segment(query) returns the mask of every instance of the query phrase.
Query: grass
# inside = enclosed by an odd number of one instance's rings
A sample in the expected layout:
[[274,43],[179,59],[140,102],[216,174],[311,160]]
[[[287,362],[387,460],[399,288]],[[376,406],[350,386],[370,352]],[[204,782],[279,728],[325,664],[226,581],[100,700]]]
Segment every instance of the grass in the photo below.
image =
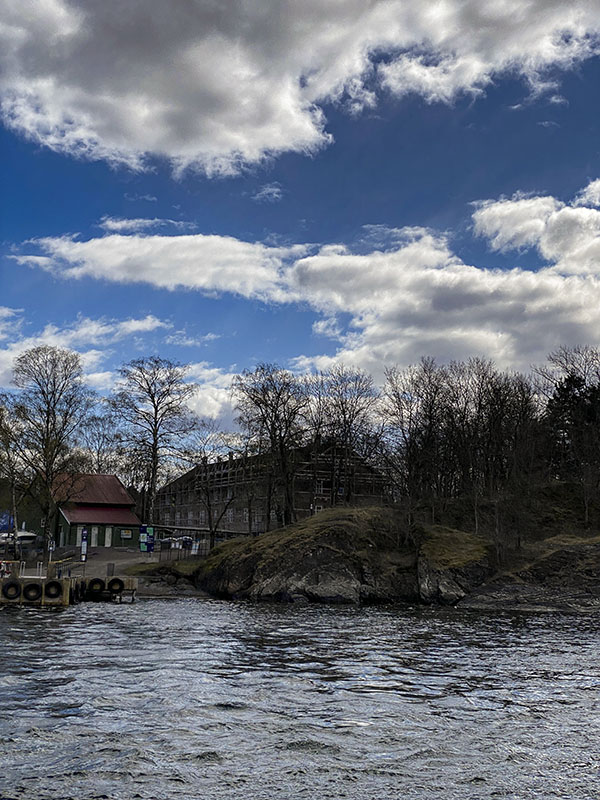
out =
[[478,561],[486,557],[489,551],[489,544],[483,537],[467,532],[439,525],[423,527],[423,540],[421,546],[421,551],[427,558],[433,567],[438,569],[457,568],[465,566],[470,563]]

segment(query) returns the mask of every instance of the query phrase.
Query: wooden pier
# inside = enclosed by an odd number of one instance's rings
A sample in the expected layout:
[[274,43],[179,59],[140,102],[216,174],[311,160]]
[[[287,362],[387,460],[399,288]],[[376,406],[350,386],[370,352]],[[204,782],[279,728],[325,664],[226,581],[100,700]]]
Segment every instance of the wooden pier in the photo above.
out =
[[130,576],[118,577],[60,577],[62,578],[18,575],[0,578],[0,605],[36,606],[41,607],[64,607],[83,602],[112,602],[121,603],[125,599],[134,602],[139,579]]

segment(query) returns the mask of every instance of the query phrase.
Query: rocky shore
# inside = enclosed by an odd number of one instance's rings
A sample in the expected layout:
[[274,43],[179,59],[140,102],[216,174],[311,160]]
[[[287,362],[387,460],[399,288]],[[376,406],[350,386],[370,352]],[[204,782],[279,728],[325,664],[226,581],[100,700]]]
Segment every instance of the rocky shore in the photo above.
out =
[[140,578],[140,596],[161,597],[188,595],[252,601],[364,604],[403,602],[460,606],[465,609],[492,611],[551,610],[591,612],[600,609],[600,537],[594,534],[553,536],[522,547],[511,566],[498,570],[493,543],[485,536],[438,525],[418,526],[408,535],[400,514],[391,509],[370,508],[366,509],[332,509],[286,529],[232,541],[218,547],[201,564],[159,564]]
[[384,603],[400,601],[453,604],[461,600],[493,574],[488,544],[471,534],[435,526],[408,536],[398,514],[389,509],[370,509],[331,509],[283,531],[276,531],[248,540],[233,541],[216,549],[193,575],[195,585],[212,596],[223,598],[293,602],[360,603]]

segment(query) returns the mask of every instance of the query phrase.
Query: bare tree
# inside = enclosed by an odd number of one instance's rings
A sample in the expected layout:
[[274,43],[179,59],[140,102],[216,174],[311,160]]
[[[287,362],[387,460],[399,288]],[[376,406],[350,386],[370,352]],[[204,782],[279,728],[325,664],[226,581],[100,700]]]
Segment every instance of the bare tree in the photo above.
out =
[[122,434],[119,428],[119,421],[106,402],[102,401],[96,413],[89,416],[82,431],[82,445],[84,458],[88,464],[89,471],[98,474],[122,473],[123,462],[122,451]]
[[115,416],[122,422],[124,439],[128,447],[132,449],[145,465],[146,491],[148,496],[147,517],[150,522],[155,522],[156,497],[161,469],[169,457],[178,455],[185,446],[184,438],[197,426],[197,419],[190,410],[187,404],[194,392],[196,386],[186,381],[187,367],[155,356],[132,360],[118,371],[121,378],[117,390],[110,399],[110,405]]
[[[264,453],[271,461],[271,469],[269,477],[280,491],[281,505],[276,509],[281,523],[287,525],[295,520],[293,484],[296,468],[295,449],[302,443],[305,431],[303,415],[308,403],[308,399],[304,384],[290,372],[274,364],[260,364],[253,372],[245,371],[234,378],[233,388],[237,401],[238,421],[249,438],[255,442],[255,451]],[[267,493],[268,502],[265,512],[269,521],[271,512],[270,503],[271,491]]]
[[313,460],[316,464],[318,450],[322,439],[326,440],[332,449],[331,468],[331,505],[340,496],[347,502],[351,502],[354,490],[356,455],[370,461],[378,449],[381,432],[375,421],[375,413],[379,400],[372,376],[360,369],[338,364],[326,371],[318,373],[306,379],[309,402],[304,414],[308,423],[313,443]]
[[[92,394],[82,381],[82,369],[79,355],[72,351],[50,346],[41,346],[26,351],[16,359],[13,372],[14,384],[21,390],[14,400],[14,415],[20,429],[13,445],[23,471],[28,475],[30,492],[39,505],[43,515],[43,533],[46,549],[53,529],[58,499],[65,499],[71,477],[81,469],[81,460],[76,445],[92,402]],[[57,488],[60,482],[62,497],[57,498]]]
[[12,530],[16,532],[18,528],[18,513],[19,501],[24,497],[24,488],[28,485],[27,477],[23,469],[23,465],[18,453],[18,444],[20,436],[20,425],[14,413],[14,397],[5,394],[0,397],[0,475],[7,483],[9,487],[11,502]]

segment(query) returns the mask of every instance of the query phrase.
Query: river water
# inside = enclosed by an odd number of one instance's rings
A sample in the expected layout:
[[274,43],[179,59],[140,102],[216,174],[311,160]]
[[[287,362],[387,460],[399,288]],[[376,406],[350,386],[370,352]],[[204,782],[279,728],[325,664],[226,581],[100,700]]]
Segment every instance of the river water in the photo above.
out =
[[26,799],[194,800],[370,798],[430,798],[470,800],[489,798],[595,798],[600,796],[600,619],[594,616],[544,615],[484,615],[449,609],[399,607],[373,608],[256,605],[193,599],[143,600],[133,605],[84,604],[57,612],[9,609],[0,612],[0,797]]

